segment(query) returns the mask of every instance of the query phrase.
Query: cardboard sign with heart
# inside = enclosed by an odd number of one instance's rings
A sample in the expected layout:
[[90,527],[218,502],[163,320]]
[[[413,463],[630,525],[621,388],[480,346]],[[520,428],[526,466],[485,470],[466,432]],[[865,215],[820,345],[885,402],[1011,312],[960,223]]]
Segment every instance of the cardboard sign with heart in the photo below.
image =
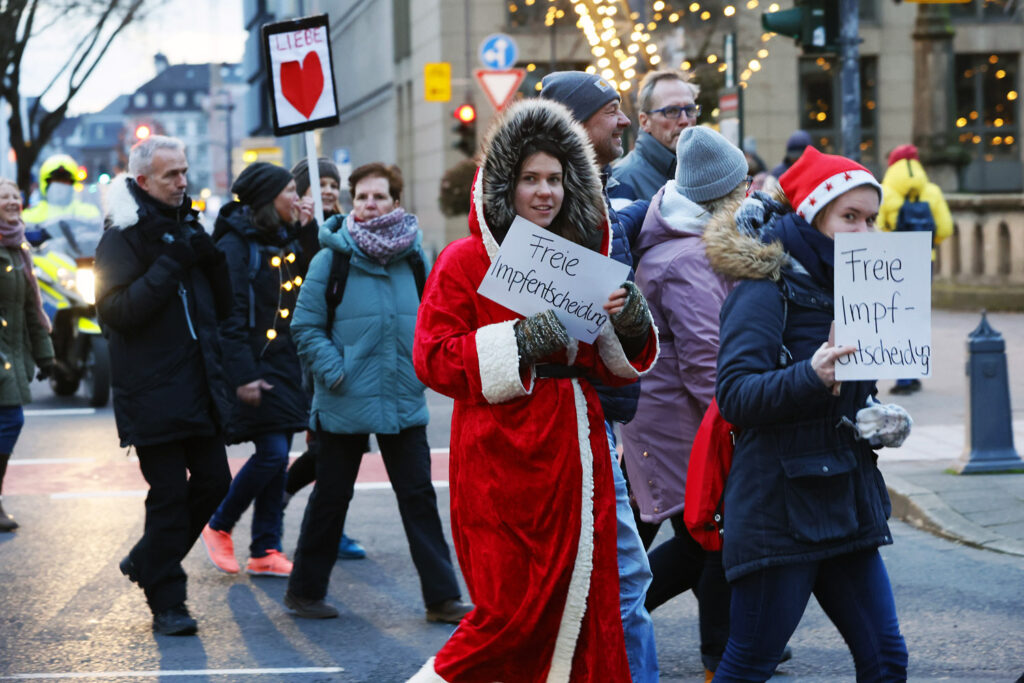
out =
[[265,60],[271,83],[275,134],[280,136],[335,124],[339,121],[331,61],[327,15],[319,15],[296,20],[265,25],[262,30],[265,52]]

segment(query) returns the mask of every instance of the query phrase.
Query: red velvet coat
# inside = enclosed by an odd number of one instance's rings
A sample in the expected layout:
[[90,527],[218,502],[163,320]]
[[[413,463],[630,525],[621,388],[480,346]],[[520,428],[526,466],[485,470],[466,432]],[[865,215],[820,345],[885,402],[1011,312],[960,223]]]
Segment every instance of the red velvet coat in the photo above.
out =
[[[440,255],[430,274],[419,311],[413,358],[418,377],[430,387],[455,399],[451,435],[450,486],[453,535],[458,559],[475,607],[431,662],[412,681],[463,682],[599,681],[603,683],[630,680],[620,618],[614,489],[603,415],[596,392],[587,380],[536,378],[533,369],[521,375],[513,325],[521,316],[475,293],[498,248],[481,210],[481,182],[478,173],[469,222],[471,235],[449,245]],[[609,323],[594,344],[579,343],[543,361],[581,366],[608,385],[629,384],[650,367],[658,354],[654,328],[641,355],[628,361]],[[610,232],[604,222],[604,251],[607,255]]]

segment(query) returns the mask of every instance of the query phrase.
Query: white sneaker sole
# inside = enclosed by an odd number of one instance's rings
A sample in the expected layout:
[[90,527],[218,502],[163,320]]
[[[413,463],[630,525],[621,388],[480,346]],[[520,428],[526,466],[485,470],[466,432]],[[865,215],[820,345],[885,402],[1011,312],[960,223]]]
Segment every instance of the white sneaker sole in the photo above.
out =
[[286,578],[290,577],[290,572],[286,573],[267,571],[259,571],[251,569],[247,567],[245,571],[247,574],[255,576],[268,576]]

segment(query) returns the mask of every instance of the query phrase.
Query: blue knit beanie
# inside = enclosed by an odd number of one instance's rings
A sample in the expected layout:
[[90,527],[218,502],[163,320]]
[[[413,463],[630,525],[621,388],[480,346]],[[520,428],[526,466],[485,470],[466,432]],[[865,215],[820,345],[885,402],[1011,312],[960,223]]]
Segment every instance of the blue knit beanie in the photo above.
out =
[[562,71],[550,73],[543,78],[540,97],[556,101],[566,106],[570,111],[577,122],[583,123],[607,103],[621,98],[616,90],[604,79],[599,76],[580,71]]
[[745,179],[748,173],[748,164],[744,153],[714,130],[705,126],[690,126],[682,131],[677,142],[677,166],[675,180],[679,193],[696,203],[703,203],[726,196]]

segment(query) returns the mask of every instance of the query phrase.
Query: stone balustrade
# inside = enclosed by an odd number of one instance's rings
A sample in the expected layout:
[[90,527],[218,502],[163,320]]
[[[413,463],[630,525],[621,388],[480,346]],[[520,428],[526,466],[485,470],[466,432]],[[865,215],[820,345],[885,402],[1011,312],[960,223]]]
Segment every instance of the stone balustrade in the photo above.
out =
[[981,195],[950,194],[946,196],[954,219],[954,234],[938,246],[935,272],[937,282],[955,286],[959,285],[993,287],[1024,285],[1024,194],[1003,194]]

